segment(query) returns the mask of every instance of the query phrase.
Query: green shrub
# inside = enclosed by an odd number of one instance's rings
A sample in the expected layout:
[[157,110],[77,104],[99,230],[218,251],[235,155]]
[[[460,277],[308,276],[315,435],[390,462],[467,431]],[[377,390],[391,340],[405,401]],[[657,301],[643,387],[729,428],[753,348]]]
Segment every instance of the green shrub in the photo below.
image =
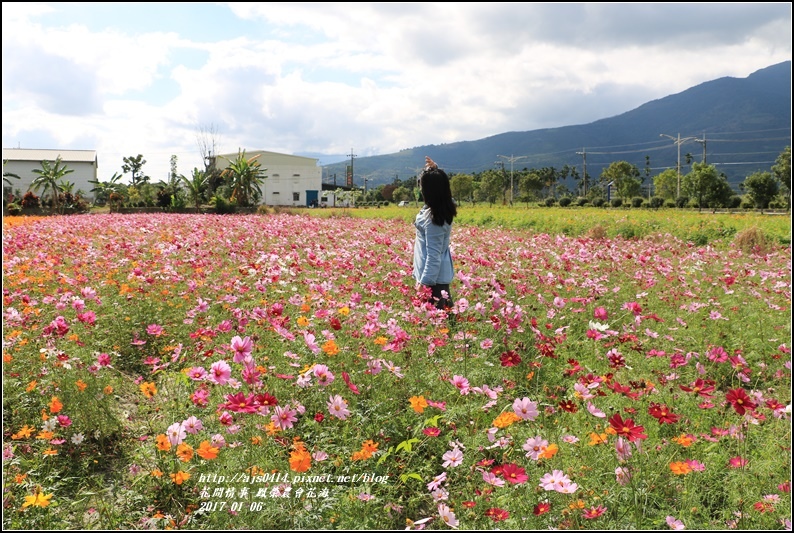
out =
[[610,205],[614,208],[618,208],[622,207],[623,203],[623,202],[622,198],[613,198],[610,203]]
[[559,205],[562,207],[567,207],[572,204],[572,199],[569,197],[564,197],[559,199]]
[[655,196],[651,198],[650,203],[650,207],[656,209],[657,209],[663,206],[665,202],[663,198],[661,197]]

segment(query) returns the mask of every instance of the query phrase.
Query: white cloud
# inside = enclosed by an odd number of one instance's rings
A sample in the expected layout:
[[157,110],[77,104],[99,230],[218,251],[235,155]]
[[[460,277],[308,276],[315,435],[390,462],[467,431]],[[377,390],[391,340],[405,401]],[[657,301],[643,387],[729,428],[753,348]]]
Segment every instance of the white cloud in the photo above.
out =
[[[86,4],[37,4],[4,2],[3,7],[3,146],[10,147],[97,149],[103,175],[119,171],[123,157],[142,153],[148,162],[145,170],[156,180],[167,175],[170,155],[177,154],[183,174],[201,163],[196,138],[200,126],[216,125],[223,152],[236,152],[238,148],[296,152],[346,153],[352,148],[360,156],[388,153],[415,146],[475,140],[507,131],[522,131],[584,123],[626,112],[642,104],[722,76],[744,77],[759,69],[791,59],[791,7],[785,4],[453,3],[233,3],[227,6],[241,25],[236,37],[224,39],[194,24],[202,10],[219,9],[216,4],[184,3],[186,23],[147,27],[110,18],[102,25],[100,9]],[[157,5],[149,4],[149,19],[160,23]],[[235,35],[234,27],[223,26],[216,34]]]

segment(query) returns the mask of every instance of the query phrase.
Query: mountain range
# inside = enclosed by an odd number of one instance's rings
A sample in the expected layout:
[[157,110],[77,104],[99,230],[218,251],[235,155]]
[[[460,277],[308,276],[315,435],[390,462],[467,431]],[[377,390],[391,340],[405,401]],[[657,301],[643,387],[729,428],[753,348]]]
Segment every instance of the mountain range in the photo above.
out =
[[[680,153],[681,174],[689,171],[689,163],[704,159],[726,175],[734,190],[750,174],[759,170],[768,171],[781,151],[791,143],[791,60],[756,71],[745,78],[724,77],[703,83],[679,93],[651,101],[625,113],[586,124],[499,134],[479,140],[420,146],[390,154],[354,158],[354,185],[363,187],[366,176],[369,188],[414,176],[427,155],[457,173],[478,173],[504,163],[509,171],[511,159],[515,170],[550,167],[559,169],[566,165],[576,168],[581,175],[585,166],[591,179],[596,178],[611,162],[623,160],[636,165],[643,175],[647,172],[654,176],[666,168],[676,168]],[[323,165],[324,182],[329,183],[336,174],[336,184],[343,185],[348,160]]]

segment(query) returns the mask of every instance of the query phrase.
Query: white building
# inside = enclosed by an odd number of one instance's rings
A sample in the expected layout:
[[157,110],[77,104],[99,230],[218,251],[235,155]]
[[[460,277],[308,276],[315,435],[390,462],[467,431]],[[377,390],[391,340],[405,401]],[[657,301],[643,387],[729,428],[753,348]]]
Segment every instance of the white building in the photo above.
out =
[[[291,155],[259,150],[260,151],[245,151],[244,156],[247,160],[259,156],[254,160],[259,163],[267,178],[263,180],[261,187],[262,195],[260,203],[273,206],[308,206],[321,202],[322,190],[322,167],[318,166],[318,160],[313,158]],[[229,161],[235,161],[239,153],[219,155],[216,160],[216,167],[221,170],[229,167]]]
[[[62,180],[74,183],[73,192],[82,192],[84,198],[89,199],[93,197],[91,190],[95,186],[88,181],[97,180],[98,162],[96,151],[92,150],[57,150],[35,149],[11,149],[3,148],[3,174],[9,173],[17,175],[21,179],[7,178],[11,185],[4,181],[4,189],[10,188],[14,191],[19,190],[23,195],[38,176],[33,170],[42,170],[42,161],[48,161],[53,168],[56,160],[60,155],[62,165],[74,171],[65,175]],[[40,195],[42,190],[36,194]]]

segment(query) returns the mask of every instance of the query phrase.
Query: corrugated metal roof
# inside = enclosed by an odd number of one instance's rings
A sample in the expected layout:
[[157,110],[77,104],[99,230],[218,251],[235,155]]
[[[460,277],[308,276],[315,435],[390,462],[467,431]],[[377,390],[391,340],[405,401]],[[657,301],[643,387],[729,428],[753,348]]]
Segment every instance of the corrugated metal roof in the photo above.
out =
[[3,160],[16,161],[55,161],[60,154],[62,162],[96,162],[97,156],[95,150],[59,150],[37,149],[11,149],[3,148]]

